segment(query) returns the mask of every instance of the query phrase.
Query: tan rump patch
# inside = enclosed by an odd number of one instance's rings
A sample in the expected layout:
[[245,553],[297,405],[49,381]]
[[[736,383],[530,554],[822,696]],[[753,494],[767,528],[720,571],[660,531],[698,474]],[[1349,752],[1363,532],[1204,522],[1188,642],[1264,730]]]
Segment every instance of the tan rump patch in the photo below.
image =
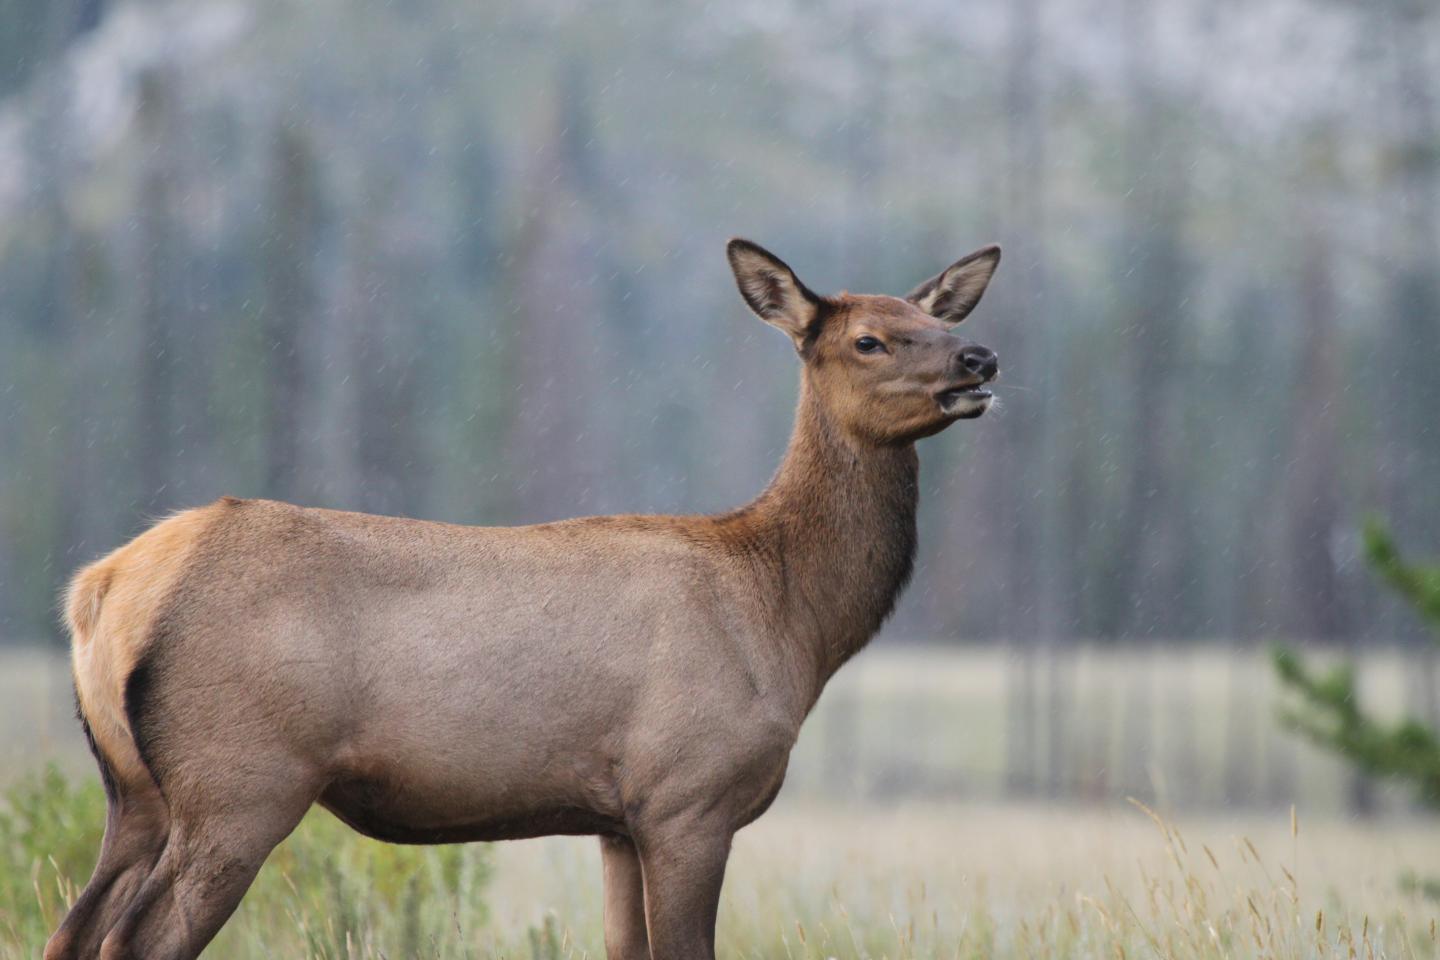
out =
[[80,570],[72,579],[67,589],[65,606],[67,623],[73,640],[78,643],[87,641],[97,622],[105,594],[108,590],[113,570],[101,561]]
[[223,506],[214,504],[173,515],[75,575],[67,589],[65,609],[72,640],[72,668],[79,702],[97,744],[120,785],[146,783],[150,778],[135,746],[124,708],[125,683],[145,650],[158,611],[173,590],[196,543]]

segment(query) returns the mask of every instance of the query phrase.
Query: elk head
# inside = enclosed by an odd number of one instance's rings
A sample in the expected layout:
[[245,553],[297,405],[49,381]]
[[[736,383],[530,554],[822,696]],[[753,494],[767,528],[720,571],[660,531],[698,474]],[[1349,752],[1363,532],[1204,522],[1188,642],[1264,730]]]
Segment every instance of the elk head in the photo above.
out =
[[995,352],[954,334],[953,330],[978,304],[1000,260],[999,246],[986,246],[956,262],[903,297],[843,294],[824,298],[808,289],[782,260],[748,240],[732,239],[726,249],[741,294],[754,314],[789,335],[804,364],[804,380],[832,421],[857,441],[878,445],[906,443],[935,434],[957,420],[979,418],[992,404],[992,394],[984,387],[999,374]]

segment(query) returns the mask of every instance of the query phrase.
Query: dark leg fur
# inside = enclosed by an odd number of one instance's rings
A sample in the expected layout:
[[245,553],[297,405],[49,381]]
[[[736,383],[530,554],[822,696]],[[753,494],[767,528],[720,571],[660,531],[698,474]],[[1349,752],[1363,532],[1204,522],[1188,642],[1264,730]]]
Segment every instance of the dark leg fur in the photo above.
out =
[[162,854],[169,829],[166,807],[158,791],[152,786],[129,792],[117,787],[109,800],[105,834],[97,864],[88,883],[47,945],[44,954],[45,960],[70,960],[95,956],[105,935],[120,917]]

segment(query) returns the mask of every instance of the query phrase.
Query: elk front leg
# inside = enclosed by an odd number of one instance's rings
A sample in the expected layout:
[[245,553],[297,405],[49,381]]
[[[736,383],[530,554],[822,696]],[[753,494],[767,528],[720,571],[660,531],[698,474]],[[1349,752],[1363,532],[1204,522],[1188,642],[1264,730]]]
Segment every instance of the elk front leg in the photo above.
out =
[[644,874],[645,907],[652,960],[713,960],[716,920],[721,889],[733,832],[729,828],[703,822],[668,824],[665,829],[647,832],[637,838]]
[[635,845],[629,838],[617,835],[602,835],[600,839],[604,882],[604,941],[608,960],[649,960],[650,954],[646,925],[644,891],[641,863]]

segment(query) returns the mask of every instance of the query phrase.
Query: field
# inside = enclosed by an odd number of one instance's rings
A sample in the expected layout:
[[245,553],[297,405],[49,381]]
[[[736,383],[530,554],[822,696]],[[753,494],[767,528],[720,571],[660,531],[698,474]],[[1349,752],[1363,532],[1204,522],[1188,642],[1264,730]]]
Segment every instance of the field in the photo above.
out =
[[[1435,906],[1397,892],[1396,879],[1408,864],[1437,862],[1440,835],[1418,827],[1361,829],[1337,823],[1292,834],[1288,817],[1236,821],[1204,820],[1162,827],[1139,809],[1064,811],[1029,806],[909,805],[885,810],[781,809],[740,835],[727,885],[721,943],[727,955],[776,957],[1083,956],[1348,956],[1349,943],[1335,949],[1336,938],[1354,938],[1359,955],[1430,956],[1436,951],[1428,927]],[[512,882],[497,885],[493,901],[498,945],[513,944],[523,930],[543,923],[547,906],[580,946],[593,949],[598,913],[588,847],[581,852],[568,842],[547,841],[528,853],[517,847],[500,851],[495,871]]]
[[[1270,790],[1244,806],[1177,801],[1175,785],[1212,777],[1224,750],[1223,723],[1183,725],[1173,710],[1157,709],[1151,744],[1162,758],[1181,736],[1194,740],[1195,771],[1151,761],[1151,789],[1141,794],[1163,813],[1107,795],[1088,802],[1001,799],[1006,677],[1002,661],[990,654],[919,655],[876,650],[844,673],[797,750],[793,781],[774,810],[738,836],[724,895],[720,936],[722,956],[780,957],[1436,957],[1437,902],[1427,897],[1426,878],[1440,872],[1440,829],[1391,797],[1382,818],[1358,821],[1335,814],[1345,779],[1334,765],[1268,730],[1269,707],[1255,704],[1256,767],[1285,763],[1299,815]],[[208,955],[219,957],[600,957],[601,946],[598,854],[593,841],[562,839],[458,848],[398,848],[362,841],[319,811],[275,853],[254,890]],[[19,654],[0,659],[0,734],[12,802],[0,826],[0,956],[30,957],[89,868],[99,824],[99,794],[68,719],[63,667],[41,654]],[[1187,710],[1215,717],[1233,669],[1216,655],[1200,653],[1143,665],[1156,685],[1155,703],[1173,705],[1180,684]],[[1103,668],[1123,665],[1094,659],[1075,668],[1074,702],[1091,708],[1104,700]],[[1073,710],[1080,733],[1101,722],[1089,708]],[[49,759],[66,772],[44,783],[33,775]],[[1077,743],[1124,743],[1089,733]],[[1377,671],[1378,690],[1397,681]]]

